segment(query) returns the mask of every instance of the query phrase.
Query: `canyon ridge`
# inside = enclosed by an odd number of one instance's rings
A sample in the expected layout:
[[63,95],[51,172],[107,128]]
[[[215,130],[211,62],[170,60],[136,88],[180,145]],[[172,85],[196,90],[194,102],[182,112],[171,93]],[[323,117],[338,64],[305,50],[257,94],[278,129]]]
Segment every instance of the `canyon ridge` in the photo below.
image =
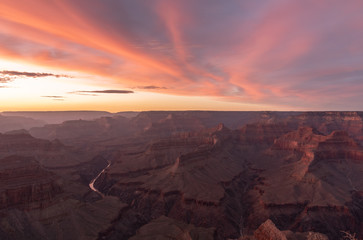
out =
[[63,113],[48,112],[9,112],[0,114],[0,239],[237,239],[343,239],[345,232],[353,234],[360,240],[363,236],[363,112],[224,112],[202,111],[153,111],[116,113],[100,112],[67,112]]

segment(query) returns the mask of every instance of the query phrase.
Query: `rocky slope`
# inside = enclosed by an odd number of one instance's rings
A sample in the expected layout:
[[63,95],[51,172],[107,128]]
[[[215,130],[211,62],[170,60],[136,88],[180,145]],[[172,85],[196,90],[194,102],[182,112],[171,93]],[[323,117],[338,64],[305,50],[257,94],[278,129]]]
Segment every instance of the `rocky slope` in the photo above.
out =
[[24,117],[39,120],[45,123],[50,124],[60,124],[65,121],[74,120],[92,120],[103,117],[110,117],[115,115],[105,111],[6,111],[1,113],[3,116],[10,117]]
[[112,220],[117,217],[118,213],[125,205],[114,197],[108,197],[102,198],[88,189],[88,183],[108,162],[100,155],[94,156],[94,152],[83,153],[79,150],[70,148],[57,141],[53,142],[33,138],[24,132],[15,132],[11,134],[0,134],[0,239],[95,239],[101,231],[108,228]]
[[361,142],[363,141],[363,112],[308,112],[288,117],[287,121],[290,125],[309,126],[313,128],[326,135],[330,134],[333,131],[344,131],[350,136]]
[[[32,161],[27,165],[34,176],[52,176],[43,178],[59,186],[60,191],[46,195],[52,197],[54,203],[39,209],[31,209],[29,214],[16,204],[1,210],[7,217],[0,227],[0,234],[11,230],[5,222],[20,222],[15,232],[22,228],[39,237],[62,235],[68,229],[77,229],[71,239],[97,238],[104,239],[137,239],[153,236],[163,239],[172,236],[181,239],[237,239],[242,237],[262,240],[261,225],[271,229],[282,239],[311,239],[315,236],[324,239],[323,233],[330,239],[340,239],[342,230],[356,233],[360,239],[363,235],[363,181],[362,112],[308,112],[304,113],[274,112],[145,112],[130,118],[113,116],[90,121],[78,120],[29,130],[33,137],[25,132],[16,132],[0,135],[0,157],[5,160],[15,154],[22,157],[30,157],[39,165],[34,165]],[[106,196],[105,198],[89,190],[88,184],[109,162],[110,166],[97,179],[94,186]],[[266,222],[270,218],[273,223]]]
[[94,120],[78,120],[66,121],[61,124],[50,124],[43,127],[39,127],[30,129],[30,133],[35,137],[51,140],[55,139],[59,139],[73,144],[78,139],[82,141],[108,141],[111,139],[123,139],[131,137],[142,138],[153,138],[158,139],[172,136],[170,135],[194,131],[199,131],[216,126],[217,124],[222,123],[230,129],[235,129],[243,126],[248,123],[276,121],[283,119],[287,116],[294,116],[299,113],[283,112],[212,112],[198,111],[176,112],[142,112],[131,118],[122,117],[119,113],[112,117],[104,117]]
[[[324,233],[333,239],[340,235],[340,230],[348,230],[362,234],[362,208],[360,195],[363,188],[361,174],[363,169],[362,150],[359,141],[359,125],[355,114],[329,114],[331,123],[329,128],[322,128],[327,114],[323,114],[316,119],[316,113],[312,113],[311,119],[305,114],[298,116],[294,115],[284,120],[272,120],[246,125],[238,130],[229,130],[224,127],[213,128],[207,133],[202,131],[192,134],[177,134],[163,140],[133,148],[135,151],[120,151],[118,156],[113,160],[113,165],[100,178],[96,184],[104,193],[117,196],[129,204],[132,209],[145,217],[138,225],[163,215],[204,228],[216,227],[216,239],[237,238],[242,230],[250,233],[268,218],[274,219],[278,227],[284,230],[303,231],[316,231]],[[111,239],[116,230],[113,234],[109,232],[106,236]]]
[[29,129],[35,127],[40,127],[44,126],[47,122],[26,117],[18,116],[6,116],[2,114],[0,114],[0,133],[4,133],[10,131],[22,129]]
[[58,178],[55,174],[43,169],[35,159],[30,157],[11,156],[0,160],[0,209],[16,207],[20,209],[31,209],[42,208],[53,203],[53,199],[63,191],[57,182]]
[[328,240],[327,236],[323,234],[314,232],[304,232],[298,233],[300,232],[284,231],[280,231],[270,219],[268,219],[256,229],[253,235],[254,236],[246,236],[241,239],[243,239],[249,240],[247,239],[254,240]]
[[261,222],[256,219],[262,216],[273,218],[275,222],[280,228],[303,231],[313,230],[319,222],[318,230],[327,234],[334,239],[339,235],[342,228],[361,233],[362,229],[361,216],[363,207],[357,203],[352,207],[351,202],[356,201],[354,196],[363,190],[363,179],[359,176],[363,171],[362,147],[345,132],[335,131],[326,136],[308,127],[302,127],[275,140],[274,144],[266,152],[266,158],[255,162],[253,166],[263,171],[260,176],[264,181],[255,186],[255,190],[250,193],[255,200],[252,213],[247,220],[251,225],[254,221],[255,227]]
[[83,151],[79,151],[71,147],[66,146],[57,140],[51,141],[41,139],[33,138],[30,134],[26,132],[16,131],[16,132],[4,134],[0,134],[0,158],[9,156],[13,155],[30,156],[34,157],[39,162],[46,167],[51,168],[64,167],[77,165],[84,161],[88,159],[92,153]]
[[196,227],[192,225],[188,224],[163,216],[158,218],[145,225],[138,230],[136,235],[130,238],[130,240],[144,240],[151,239],[149,240],[157,239],[161,240],[174,239],[181,240],[198,239],[205,240],[209,239],[213,239],[214,233],[214,228],[206,228]]

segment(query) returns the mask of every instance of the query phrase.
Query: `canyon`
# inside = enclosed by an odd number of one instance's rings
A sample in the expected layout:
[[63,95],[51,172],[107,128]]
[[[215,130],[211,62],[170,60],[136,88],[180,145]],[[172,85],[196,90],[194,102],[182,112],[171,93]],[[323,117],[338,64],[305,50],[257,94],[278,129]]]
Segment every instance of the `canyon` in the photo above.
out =
[[[135,113],[73,113],[65,116],[58,123],[54,118],[57,114],[33,114],[9,116],[0,115],[0,239],[257,239],[341,239],[344,231],[357,234],[358,239],[363,238],[363,112],[224,112],[202,111],[154,111]],[[9,118],[22,118],[26,124],[8,127]]]

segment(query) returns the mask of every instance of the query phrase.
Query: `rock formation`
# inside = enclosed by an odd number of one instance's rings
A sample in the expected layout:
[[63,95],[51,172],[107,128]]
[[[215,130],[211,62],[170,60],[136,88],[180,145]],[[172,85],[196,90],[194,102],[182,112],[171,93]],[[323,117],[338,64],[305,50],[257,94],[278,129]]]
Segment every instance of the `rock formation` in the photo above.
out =
[[[139,239],[151,235],[162,239],[170,235],[178,239],[238,239],[242,237],[254,239],[340,239],[342,231],[355,232],[360,239],[363,235],[363,151],[362,112],[278,112],[192,112],[143,112],[134,117],[111,116],[92,120],[77,120],[31,129],[29,134],[23,130],[0,135],[0,160],[7,164],[2,169],[1,181],[15,183],[14,187],[2,188],[1,203],[3,207],[0,212],[5,219],[0,225],[0,237],[16,232],[15,238],[24,239],[21,229],[26,229],[34,238],[49,239],[72,228],[73,239],[85,239],[89,230],[91,238],[110,239]],[[88,187],[89,182],[109,164],[110,168],[104,170],[94,185],[104,196],[91,191]],[[13,159],[22,159],[20,165]]]
[[303,232],[303,233],[288,231],[280,231],[270,219],[268,219],[262,224],[261,224],[257,230],[255,230],[253,237],[245,237],[245,239],[247,238],[257,240],[328,240],[327,236],[323,234],[314,232]]

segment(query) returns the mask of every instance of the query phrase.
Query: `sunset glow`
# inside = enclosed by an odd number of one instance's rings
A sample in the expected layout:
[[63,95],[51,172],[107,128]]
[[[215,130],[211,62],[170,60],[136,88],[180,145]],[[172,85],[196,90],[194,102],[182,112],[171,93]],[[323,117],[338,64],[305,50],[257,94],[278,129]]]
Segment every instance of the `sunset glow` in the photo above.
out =
[[0,111],[27,110],[105,110],[113,112],[135,110],[343,110],[363,110],[363,44],[362,11],[363,5],[362,1],[296,1],[274,0],[261,2],[251,1],[198,1],[188,0],[122,1],[72,0],[54,1],[0,0]]

